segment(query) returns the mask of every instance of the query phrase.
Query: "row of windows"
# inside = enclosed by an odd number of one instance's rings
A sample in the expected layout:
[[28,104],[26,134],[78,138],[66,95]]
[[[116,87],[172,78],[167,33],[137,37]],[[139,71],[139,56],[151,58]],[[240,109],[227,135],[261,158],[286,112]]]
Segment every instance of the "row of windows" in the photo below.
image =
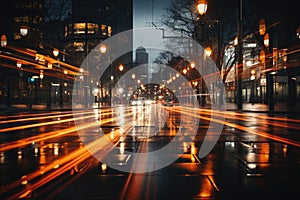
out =
[[65,27],[65,32],[64,36],[66,37],[70,35],[81,35],[88,34],[97,35],[101,35],[110,37],[112,33],[112,29],[111,26],[109,26],[102,24],[101,25],[93,23],[73,23],[75,24],[70,24],[66,26]]
[[[94,39],[96,40],[91,40],[86,42],[84,41],[78,41],[70,42],[66,44],[66,51],[69,52],[83,52],[88,49],[89,50],[93,49],[93,48],[101,42],[101,40],[97,39],[99,40]],[[88,46],[85,45],[88,44]]]
[[38,2],[23,2],[18,5],[16,6],[23,9],[26,8],[26,9],[30,8],[42,10],[44,9],[43,4]]
[[43,18],[39,16],[17,16],[19,17],[15,17],[14,20],[17,23],[29,23],[31,22],[35,24],[42,24],[43,20]]

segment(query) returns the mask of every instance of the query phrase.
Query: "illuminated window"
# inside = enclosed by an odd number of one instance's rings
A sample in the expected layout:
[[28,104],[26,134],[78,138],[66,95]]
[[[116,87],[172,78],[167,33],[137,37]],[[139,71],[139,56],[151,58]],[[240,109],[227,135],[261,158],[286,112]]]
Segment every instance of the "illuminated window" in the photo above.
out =
[[86,24],[84,23],[75,23],[74,26],[74,34],[85,34],[85,32]]
[[74,49],[74,50],[78,52],[78,51],[82,51],[80,52],[84,51],[84,49],[85,43],[83,42],[75,42],[73,43]]
[[87,27],[88,25],[88,34],[95,34],[97,32],[98,26],[97,24],[89,23],[88,23]]
[[108,36],[111,36],[112,32],[112,30],[111,26],[108,26]]
[[21,35],[19,34],[14,34],[14,40],[18,40],[21,39]]
[[29,17],[27,16],[23,16],[23,17],[22,21],[26,23],[29,23]]
[[72,28],[73,30],[73,24],[69,24],[68,27],[68,35],[72,35],[72,30],[73,32]]
[[107,26],[102,24],[101,27],[102,35],[107,35],[107,29],[106,28]]
[[65,26],[64,31],[65,31],[64,36],[65,37],[69,36],[68,35],[68,26]]
[[21,22],[21,18],[20,17],[16,17],[14,21],[18,23]]

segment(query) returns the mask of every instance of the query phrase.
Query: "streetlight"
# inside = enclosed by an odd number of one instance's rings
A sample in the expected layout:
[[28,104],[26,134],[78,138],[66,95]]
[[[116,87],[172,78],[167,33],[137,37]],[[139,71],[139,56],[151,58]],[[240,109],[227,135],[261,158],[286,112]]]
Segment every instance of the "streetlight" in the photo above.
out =
[[242,81],[243,65],[243,31],[242,27],[243,21],[242,4],[242,0],[238,0],[238,21],[237,28],[238,32],[237,39],[237,59],[238,63],[236,68],[237,72],[237,81],[236,85],[237,97],[237,108],[242,110],[243,106],[242,85]]
[[123,64],[120,64],[118,68],[120,72],[123,72],[125,67],[124,66]]
[[[260,53],[260,59],[264,65],[265,62],[266,64],[266,68],[269,69],[271,68],[272,70],[273,66],[271,59],[270,61],[270,56],[268,56],[268,53],[270,53],[269,49],[270,43],[270,38],[269,33],[266,32],[266,24],[264,19],[261,19],[259,23],[259,33],[263,38],[264,50],[266,51],[266,55],[264,51]],[[270,111],[274,110],[274,106],[273,93],[274,93],[273,86],[273,78],[270,71],[269,71],[267,72],[266,73],[266,81],[267,85],[266,90],[267,95],[266,102],[268,104],[269,108]],[[267,53],[267,57],[266,56]]]
[[55,57],[57,57],[59,54],[59,50],[57,49],[53,49],[53,51],[52,52]]
[[261,36],[265,34],[266,32],[266,24],[264,19],[262,18],[259,22],[259,33]]
[[106,45],[102,44],[99,49],[101,51],[99,52],[103,54],[106,53],[107,49]]
[[22,67],[22,63],[18,62],[16,63],[18,64],[16,64],[18,68],[21,68]]
[[205,48],[205,52],[207,57],[210,57],[212,54],[212,50],[210,46],[209,46]]
[[20,28],[20,32],[22,36],[26,36],[28,33],[29,27],[25,26],[21,26]]
[[251,73],[250,80],[254,83],[252,83],[251,102],[253,106],[254,104],[254,97],[255,93],[254,95],[255,81],[255,77],[256,79],[255,74],[256,73],[255,69],[252,69],[250,73]]
[[193,62],[191,62],[190,66],[192,69],[195,68],[195,63]]
[[[114,80],[114,76],[112,74],[112,65],[110,57],[110,55],[108,55],[108,61],[110,65],[110,77],[109,90],[110,96],[109,101],[109,105],[111,105],[112,91],[112,85]],[[107,53],[108,48],[105,44],[101,44],[101,46],[99,48],[101,54],[103,54]]]
[[269,39],[269,35],[267,32],[264,37],[264,44],[266,48],[268,48],[270,43]]
[[197,6],[197,10],[200,15],[204,15],[205,14],[207,10],[208,2],[205,0],[199,0],[197,3],[196,8]]
[[[207,8],[208,3],[207,0],[199,0],[196,5],[198,13],[202,16],[206,14]],[[202,107],[206,106],[205,105],[205,98],[204,94],[205,92],[204,85],[203,72],[204,56],[205,56],[203,52],[202,65],[202,79],[201,83],[202,91],[201,103]],[[201,29],[202,35],[201,33],[202,41],[203,43],[204,41],[204,24],[203,20],[200,24],[201,25]]]
[[4,34],[2,34],[1,37],[1,47],[6,47],[7,45],[7,36]]

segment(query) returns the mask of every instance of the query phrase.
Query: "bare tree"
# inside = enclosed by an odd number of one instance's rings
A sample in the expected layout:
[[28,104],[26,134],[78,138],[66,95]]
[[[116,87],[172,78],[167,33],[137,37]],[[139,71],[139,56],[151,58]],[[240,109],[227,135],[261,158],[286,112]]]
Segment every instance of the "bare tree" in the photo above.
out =
[[[192,38],[204,46],[209,46],[214,50],[213,59],[221,71],[223,65],[227,67],[228,72],[223,74],[227,75],[234,63],[235,58],[235,54],[232,54],[232,58],[228,60],[227,59],[228,63],[224,63],[223,53],[229,42],[232,41],[236,33],[236,27],[234,9],[235,7],[231,8],[231,10],[226,10],[222,5],[218,4],[218,6],[214,5],[211,5],[211,12],[208,11],[205,16],[200,16],[197,12],[195,7],[196,3],[194,0],[173,0],[170,5],[170,7],[166,9],[166,14],[163,22],[167,27],[176,32],[179,32],[184,35]],[[223,10],[219,10],[221,6]],[[225,2],[220,2],[221,4]]]
[[63,34],[64,28],[64,21],[71,17],[72,5],[72,4],[71,0],[46,0],[44,5],[45,11],[45,22],[43,27],[44,35],[44,39],[46,43],[50,44],[59,48],[61,48],[61,39]]
[[60,21],[70,17],[72,7],[72,3],[71,0],[46,0],[45,3],[44,8],[45,6],[45,20],[48,21],[53,21],[57,20]]

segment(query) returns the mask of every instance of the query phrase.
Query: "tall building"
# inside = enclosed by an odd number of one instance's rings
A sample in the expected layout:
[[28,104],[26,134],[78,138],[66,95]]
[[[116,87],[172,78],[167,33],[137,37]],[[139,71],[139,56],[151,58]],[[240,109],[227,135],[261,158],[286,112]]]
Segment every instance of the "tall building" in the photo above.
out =
[[82,62],[89,52],[91,50],[97,45],[104,40],[110,37],[115,34],[119,33],[126,30],[132,29],[132,0],[127,0],[123,1],[119,0],[113,1],[107,0],[101,1],[83,0],[85,1],[73,0],[72,3],[72,18],[68,22],[65,27],[64,35],[65,47],[65,52],[69,55],[71,63],[75,65],[80,66]]
[[18,40],[22,39],[23,36],[27,36],[29,33],[29,37],[33,39],[26,44],[32,47],[35,47],[35,42],[30,42],[33,40],[40,40],[43,38],[43,34],[41,28],[44,22],[44,0],[17,0],[13,2],[12,11],[13,25],[12,29],[13,39],[17,41]]

